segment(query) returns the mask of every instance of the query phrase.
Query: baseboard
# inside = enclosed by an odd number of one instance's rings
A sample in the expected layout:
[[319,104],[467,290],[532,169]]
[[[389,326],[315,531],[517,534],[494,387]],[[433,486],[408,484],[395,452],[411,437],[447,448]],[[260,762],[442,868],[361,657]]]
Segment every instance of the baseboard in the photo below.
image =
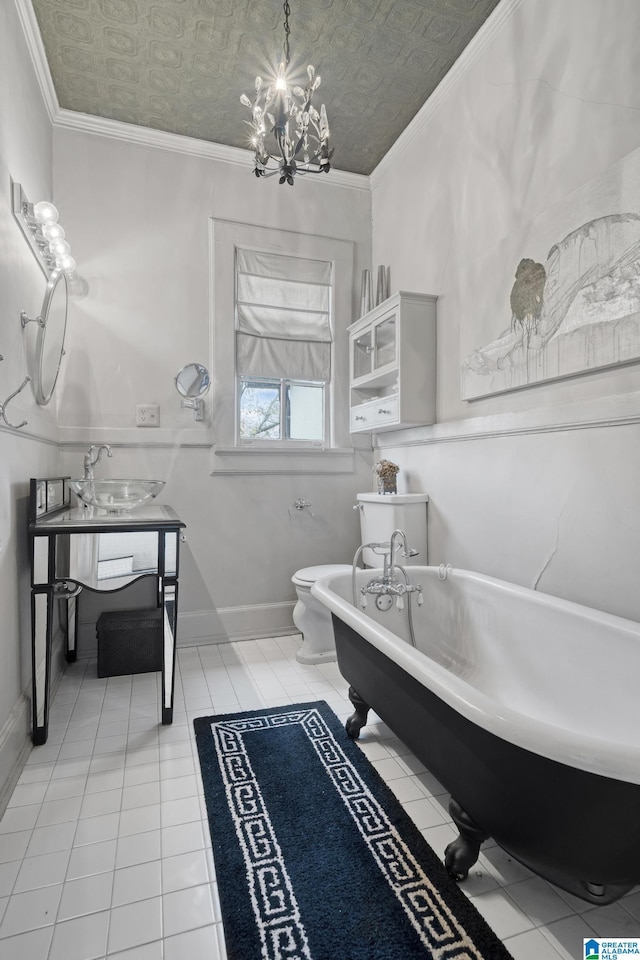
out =
[[3,815],[15,786],[19,778],[32,746],[29,735],[30,725],[30,699],[23,693],[14,706],[0,733],[0,818]]
[[[24,691],[16,702],[0,733],[0,818],[2,817],[32,748],[31,733],[31,696]],[[50,692],[50,703],[52,702],[64,671],[64,636],[58,629],[52,645]]]
[[[290,635],[299,632],[293,622],[293,611],[295,600],[277,603],[247,605],[209,610],[178,613],[177,647],[233,642],[243,640]],[[97,657],[97,646],[95,621],[89,620],[78,623],[78,658],[84,659]]]
[[178,624],[178,646],[200,645],[207,642],[216,644],[241,640],[280,636],[284,636],[297,632],[292,616],[295,600],[286,602],[246,605],[215,610],[179,613]]

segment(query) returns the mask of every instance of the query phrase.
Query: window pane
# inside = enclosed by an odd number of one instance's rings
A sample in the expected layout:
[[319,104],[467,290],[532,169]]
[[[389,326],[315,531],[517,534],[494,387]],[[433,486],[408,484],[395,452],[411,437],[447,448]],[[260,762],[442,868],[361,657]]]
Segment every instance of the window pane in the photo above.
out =
[[294,440],[312,440],[321,441],[323,437],[323,386],[316,384],[312,385],[304,384],[288,384],[287,389],[287,438]]
[[240,439],[259,438],[280,439],[280,385],[269,381],[240,380]]

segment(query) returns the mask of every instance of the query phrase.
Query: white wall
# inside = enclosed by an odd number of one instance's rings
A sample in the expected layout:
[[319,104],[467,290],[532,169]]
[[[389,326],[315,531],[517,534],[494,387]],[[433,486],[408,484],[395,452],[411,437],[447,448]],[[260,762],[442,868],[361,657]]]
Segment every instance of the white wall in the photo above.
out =
[[[526,255],[543,262],[550,246],[588,219],[572,208],[574,194],[640,145],[640,73],[636,47],[640,28],[640,6],[633,0],[620,0],[613,10],[607,0],[525,0],[501,5],[470,52],[373,175],[373,262],[391,264],[392,287],[438,294],[437,426],[379,437],[380,454],[401,464],[406,486],[430,494],[430,560],[470,568],[640,620],[639,422],[640,364],[468,402],[460,400],[460,365],[468,342],[480,347],[509,324],[509,295],[517,262]],[[620,201],[628,213],[629,197],[635,197],[633,212],[640,213],[638,189],[620,182]],[[482,312],[485,303],[504,302],[506,324]],[[545,236],[543,223],[552,221],[561,232]]]
[[[46,280],[11,214],[10,176],[22,184],[30,200],[52,199],[52,150],[51,125],[44,108],[13,2],[0,3],[0,356],[0,404],[21,384],[30,367],[19,316],[22,309],[32,316],[40,310]],[[56,476],[58,468],[54,406],[38,409],[29,385],[6,409],[7,417],[16,424],[27,418],[28,426],[19,432],[0,427],[0,813],[19,768],[20,762],[28,748],[30,677],[29,571],[27,549],[27,500],[30,476]]]
[[[152,477],[167,480],[161,501],[172,506],[188,526],[182,557],[179,637],[182,642],[291,631],[294,590],[289,578],[300,567],[323,562],[350,560],[359,541],[357,517],[351,509],[356,491],[371,488],[371,449],[345,459],[344,473],[321,475],[318,468],[283,462],[284,474],[213,475],[212,396],[207,397],[207,420],[199,425],[181,405],[173,380],[182,365],[194,361],[210,366],[215,380],[218,359],[212,352],[209,219],[228,219],[348,240],[354,243],[354,312],[357,307],[359,275],[370,259],[370,191],[300,179],[292,189],[273,180],[257,181],[250,168],[57,127],[54,138],[55,194],[82,273],[89,283],[89,295],[78,303],[71,327],[60,397],[60,431],[63,471],[75,477],[82,471],[82,453],[93,441],[113,444],[113,459],[101,461],[95,475]],[[135,428],[135,405],[159,403],[161,429]],[[347,351],[346,326],[357,314],[337,318],[338,350]],[[289,510],[298,497],[310,501],[315,517]]]

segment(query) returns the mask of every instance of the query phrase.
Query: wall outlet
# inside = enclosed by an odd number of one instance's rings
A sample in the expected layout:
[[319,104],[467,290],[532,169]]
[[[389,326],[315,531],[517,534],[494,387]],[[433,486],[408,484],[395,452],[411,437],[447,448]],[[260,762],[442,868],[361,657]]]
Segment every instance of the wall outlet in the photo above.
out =
[[142,404],[136,406],[136,426],[145,427],[159,427],[160,423],[160,407],[156,404]]

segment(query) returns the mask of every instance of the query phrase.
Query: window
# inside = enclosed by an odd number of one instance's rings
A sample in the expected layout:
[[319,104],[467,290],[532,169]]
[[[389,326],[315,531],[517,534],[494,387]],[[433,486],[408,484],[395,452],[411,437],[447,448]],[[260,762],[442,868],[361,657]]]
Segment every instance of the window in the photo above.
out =
[[332,262],[237,248],[235,254],[236,294],[236,364],[237,438],[240,443],[306,442],[324,443],[329,414],[328,410],[332,340],[331,312],[332,292]]
[[[211,360],[213,395],[211,428],[213,441],[212,475],[307,475],[352,473],[355,461],[349,428],[347,327],[352,320],[354,241],[220,219],[210,220],[211,264]],[[238,317],[238,251],[248,267],[250,256],[260,258],[253,269],[242,270],[248,279],[242,281],[243,318]],[[320,302],[309,310],[292,295],[296,290],[308,297],[313,286]],[[282,339],[285,321],[292,328],[296,310],[304,319]],[[289,294],[284,302],[270,299],[274,289],[281,294],[286,285]],[[305,337],[295,335],[304,329]],[[286,265],[289,273],[281,275]]]
[[324,438],[324,383],[298,382],[286,380],[257,380],[246,377],[239,377],[239,439],[279,439],[321,442]]

